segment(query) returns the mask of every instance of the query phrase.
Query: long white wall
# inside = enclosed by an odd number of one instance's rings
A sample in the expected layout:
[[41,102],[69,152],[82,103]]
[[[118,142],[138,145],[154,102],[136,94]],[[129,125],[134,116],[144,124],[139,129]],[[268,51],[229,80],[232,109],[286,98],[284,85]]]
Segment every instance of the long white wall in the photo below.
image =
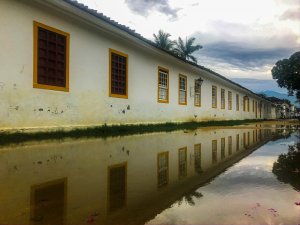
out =
[[[84,126],[107,124],[132,123],[166,122],[175,121],[251,119],[257,118],[252,108],[252,99],[258,102],[263,100],[244,90],[203,70],[197,69],[163,53],[159,54],[152,50],[146,49],[139,44],[140,41],[132,42],[114,34],[97,28],[81,20],[79,15],[75,18],[61,12],[40,5],[31,1],[5,0],[0,2],[0,41],[1,45],[0,54],[1,65],[0,70],[0,129],[59,126],[73,126],[77,125]],[[69,92],[56,91],[33,88],[33,20],[61,30],[70,34],[70,88]],[[109,48],[128,54],[128,99],[109,97]],[[157,103],[157,74],[158,66],[169,69],[170,83],[169,104]],[[195,81],[200,75],[204,81],[202,87],[202,107],[194,107],[194,97],[189,95]],[[187,105],[178,105],[178,78],[179,74],[187,75]],[[218,86],[218,105],[216,109],[212,108],[212,85]],[[243,95],[250,96],[250,112],[243,112]],[[226,108],[221,110],[221,88],[226,89]],[[232,110],[228,110],[227,92],[232,91]],[[267,112],[263,106],[261,118],[272,118],[270,105],[270,111]],[[236,111],[236,93],[240,94],[240,110]]]

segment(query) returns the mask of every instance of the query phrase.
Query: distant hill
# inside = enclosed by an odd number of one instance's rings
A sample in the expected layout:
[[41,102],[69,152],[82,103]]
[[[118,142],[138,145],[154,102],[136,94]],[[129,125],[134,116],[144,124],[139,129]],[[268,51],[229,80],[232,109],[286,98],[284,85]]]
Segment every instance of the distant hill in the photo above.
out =
[[300,103],[296,103],[296,97],[294,96],[288,96],[287,91],[286,89],[278,87],[278,86],[275,80],[263,80],[247,78],[232,78],[233,81],[247,88],[256,93],[260,94],[264,94],[270,97],[274,96],[280,99],[286,99],[290,100],[290,102],[297,105],[297,107],[300,107]]
[[264,90],[266,91],[257,92],[260,94],[264,94],[269,97],[273,96],[278,98],[281,99],[288,99],[292,104],[296,104],[299,107],[300,106],[299,103],[296,102],[297,100],[295,96],[288,96],[287,94],[279,93],[274,91],[268,90]]

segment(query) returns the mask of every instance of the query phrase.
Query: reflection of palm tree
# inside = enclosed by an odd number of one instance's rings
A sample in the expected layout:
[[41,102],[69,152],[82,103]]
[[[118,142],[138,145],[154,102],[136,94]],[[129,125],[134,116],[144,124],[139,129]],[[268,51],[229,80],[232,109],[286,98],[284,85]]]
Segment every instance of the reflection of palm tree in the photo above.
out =
[[290,183],[295,189],[300,190],[300,143],[297,144],[289,147],[288,153],[279,155],[277,162],[274,163],[272,171],[277,177],[278,180],[285,183]]
[[165,33],[164,31],[160,29],[157,35],[155,34],[153,34],[155,40],[155,44],[159,47],[168,51],[171,51],[175,43],[175,42],[169,39],[171,35],[169,33]]
[[201,49],[202,47],[200,44],[194,45],[195,38],[193,37],[190,38],[185,41],[185,42],[179,37],[177,42],[176,43],[176,48],[173,50],[175,54],[182,58],[186,60],[190,60],[196,63],[197,63],[197,59],[192,54],[196,51]]
[[178,205],[181,205],[183,200],[185,200],[189,205],[194,206],[195,204],[194,199],[192,198],[196,198],[198,199],[204,196],[200,193],[198,192],[194,192],[189,194],[188,194],[184,196],[178,201]]

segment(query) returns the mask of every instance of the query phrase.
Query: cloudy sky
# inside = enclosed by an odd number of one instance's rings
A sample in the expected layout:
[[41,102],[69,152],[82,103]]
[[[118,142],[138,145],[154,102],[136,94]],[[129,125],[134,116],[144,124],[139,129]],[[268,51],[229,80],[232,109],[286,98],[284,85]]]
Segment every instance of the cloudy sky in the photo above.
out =
[[293,53],[300,50],[300,0],[77,0],[99,11],[120,23],[128,26],[149,39],[153,39],[153,33],[157,33],[160,28],[166,32],[170,33],[172,39],[176,39],[180,36],[184,38],[193,36],[197,38],[197,43],[203,45],[203,48],[195,54],[198,59],[198,63],[215,71],[229,78],[241,78],[272,79],[271,74],[271,69],[277,60],[288,57]]

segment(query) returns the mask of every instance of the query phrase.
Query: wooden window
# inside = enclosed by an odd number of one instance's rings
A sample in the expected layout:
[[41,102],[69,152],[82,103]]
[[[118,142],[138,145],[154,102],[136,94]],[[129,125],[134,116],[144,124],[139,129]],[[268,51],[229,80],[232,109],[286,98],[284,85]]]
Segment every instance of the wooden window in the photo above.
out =
[[60,225],[64,224],[66,218],[67,208],[67,178],[51,181],[37,185],[31,186],[30,199],[30,211],[31,225],[52,224]]
[[217,87],[216,86],[212,86],[212,108],[217,108]]
[[158,102],[164,103],[168,103],[169,101],[169,71],[166,69],[159,67],[158,68]]
[[225,157],[225,138],[221,138],[221,159],[224,159]]
[[194,90],[195,88],[194,99],[194,105],[197,106],[201,106],[201,85],[199,79],[198,79],[196,80],[195,81],[195,85]]
[[240,95],[236,94],[236,110],[239,111],[239,104],[240,106],[239,101],[239,96]]
[[187,149],[186,147],[184,148],[180,148],[178,151],[178,156],[179,174],[178,172],[179,176],[179,179],[183,178],[187,176]]
[[225,89],[221,89],[221,109],[225,109]]
[[217,162],[217,140],[212,140],[212,162],[213,164]]
[[230,91],[228,91],[228,109],[231,110],[232,110],[232,92]]
[[157,159],[158,178],[158,187],[162,187],[168,184],[169,176],[169,156],[168,152],[162,152],[164,153],[159,153]]
[[38,88],[54,90],[63,91],[69,91],[69,34],[54,28],[45,25],[34,21],[34,63],[33,86],[34,88]]
[[247,101],[247,111],[250,112],[250,100],[248,96]]
[[247,142],[247,146],[251,145],[250,144],[250,132],[248,132],[247,136],[248,134]]
[[179,94],[178,92],[179,100],[179,104],[182,105],[186,105],[187,103],[187,77],[183,75],[179,75]]
[[121,164],[110,166],[108,169],[108,208],[110,212],[114,211],[121,208],[126,205],[126,199],[127,193],[126,195],[127,187],[127,164],[126,162]]
[[253,135],[252,133],[253,137],[252,140],[254,145],[255,141],[255,131],[253,129]]
[[239,151],[240,147],[240,143],[239,134],[237,134],[236,137],[236,151]]
[[110,65],[109,69],[110,73],[109,78],[109,92],[110,90],[109,96],[112,97],[124,98],[128,98],[128,55],[112,49],[109,49]]
[[245,149],[247,144],[246,141],[246,133],[244,131],[243,136],[243,145]]
[[257,109],[257,101],[255,101],[255,117],[256,119],[258,115],[257,112],[258,112]]
[[249,113],[250,107],[250,101],[248,96],[244,96],[243,101],[243,111],[246,111],[244,112],[248,111]]
[[255,110],[255,103],[253,98],[252,105],[252,109],[254,113]]
[[232,153],[232,136],[229,136],[228,139],[228,155],[231,155]]
[[202,172],[201,159],[201,144],[195,144],[194,147],[194,160],[195,172],[200,173]]

